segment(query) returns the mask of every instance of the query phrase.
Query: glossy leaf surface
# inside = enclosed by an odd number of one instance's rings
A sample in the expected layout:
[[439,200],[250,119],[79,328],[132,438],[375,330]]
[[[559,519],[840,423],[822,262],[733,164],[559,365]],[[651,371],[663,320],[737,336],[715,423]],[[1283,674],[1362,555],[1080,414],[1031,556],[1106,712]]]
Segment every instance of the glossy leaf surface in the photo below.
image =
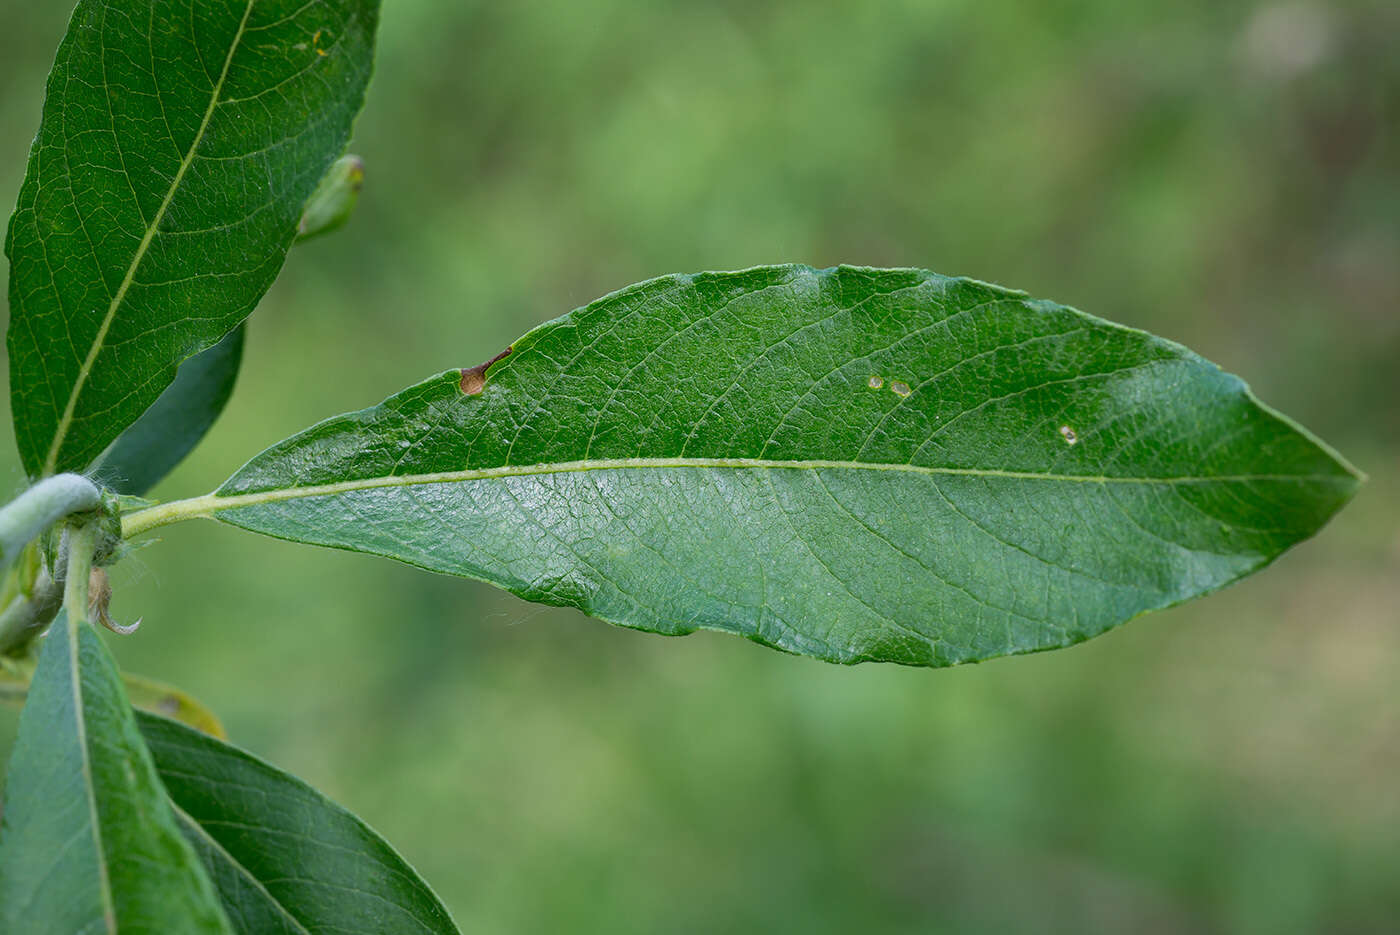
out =
[[446,909],[407,863],[363,822],[299,780],[238,749],[176,722],[144,713],[137,716],[186,835],[204,861],[223,898],[224,907],[236,930],[249,935],[302,935],[309,932],[363,933],[369,935],[456,933]]
[[113,662],[94,630],[84,622],[72,627],[60,615],[45,643],[24,711],[8,774],[0,839],[0,931],[19,933],[229,933],[213,886],[180,830],[138,728]]
[[175,379],[145,413],[119,436],[103,455],[94,473],[106,485],[122,494],[141,496],[163,478],[198,444],[222,412],[232,394],[241,362],[247,325],[239,325],[216,345],[184,361],[180,366]]
[[994,286],[917,270],[771,268],[663,278],[628,288],[533,331],[491,366],[444,373],[367,410],[327,421],[257,456],[216,493],[186,507],[269,535],[386,555],[431,569],[490,580],[530,600],[572,606],[612,622],[673,635],[711,627],[826,660],[946,665],[1073,644],[1142,613],[1208,592],[1261,567],[1321,526],[1356,491],[1357,475],[1310,435],[1257,402],[1242,382],[1177,344]]
[[280,269],[307,200],[332,162],[343,152],[369,76],[378,11],[377,0],[236,0],[154,3],[149,0],[81,0],[56,56],[39,129],[5,247],[11,260],[9,345],[12,407],[21,459],[30,476],[85,468],[170,385],[181,362],[220,341],[251,312]]

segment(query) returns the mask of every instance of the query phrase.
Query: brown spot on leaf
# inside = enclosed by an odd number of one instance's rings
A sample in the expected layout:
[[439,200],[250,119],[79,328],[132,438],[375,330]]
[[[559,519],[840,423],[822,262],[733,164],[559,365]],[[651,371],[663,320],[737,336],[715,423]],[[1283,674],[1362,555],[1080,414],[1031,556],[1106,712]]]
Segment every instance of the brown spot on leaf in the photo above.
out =
[[483,391],[485,383],[485,375],[488,368],[511,353],[513,348],[508,348],[489,360],[475,367],[462,369],[459,385],[460,391],[465,395],[477,395]]

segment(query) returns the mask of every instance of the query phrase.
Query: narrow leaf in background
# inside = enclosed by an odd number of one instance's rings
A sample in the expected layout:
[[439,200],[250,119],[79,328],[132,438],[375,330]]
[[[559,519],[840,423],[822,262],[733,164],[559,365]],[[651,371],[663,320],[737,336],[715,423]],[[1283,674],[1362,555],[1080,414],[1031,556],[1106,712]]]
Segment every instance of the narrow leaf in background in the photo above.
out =
[[[203,703],[186,692],[172,685],[125,671],[121,678],[130,703],[134,706],[181,722],[218,738],[227,738],[226,730],[217,716]],[[22,705],[27,697],[35,666],[30,660],[4,657],[0,659],[0,701]]]
[[119,493],[137,496],[143,495],[170,472],[200,441],[222,412],[233,392],[245,345],[246,323],[237,327],[214,346],[183,361],[174,380],[149,409],[118,437],[100,459],[94,473],[99,480]]
[[129,698],[134,707],[180,722],[211,736],[221,739],[227,739],[227,731],[218,716],[203,702],[177,687],[164,682],[124,671],[121,676]]
[[353,815],[301,781],[239,749],[176,722],[142,712],[137,718],[186,835],[205,863],[236,931],[250,935],[297,934],[316,931],[385,935],[458,932],[444,906],[416,873],[385,841]]
[[73,625],[62,614],[50,629],[22,717],[7,776],[0,840],[0,931],[18,933],[225,933],[230,932],[209,878],[181,832],[136,723],[115,666],[95,631],[85,621]]
[[9,346],[12,404],[21,459],[30,476],[85,468],[162,394],[183,360],[215,344],[247,317],[273,280],[296,233],[303,205],[345,146],[370,76],[378,0],[266,0],[209,4],[139,0],[85,0],[79,2],[50,74],[43,116],[5,246],[11,261]]
[[946,665],[1064,646],[1092,637],[1144,611],[1170,606],[1248,575],[1318,529],[1358,488],[1357,474],[1306,431],[1259,403],[1241,381],[1177,344],[993,285],[918,271],[785,266],[657,279],[623,290],[529,333],[491,364],[444,373],[364,411],[329,420],[262,453],[210,496],[129,515],[127,533],[195,513],[275,536],[388,556],[430,569],[489,580],[529,600],[572,607],[615,623],[674,635],[711,627],[829,661]]

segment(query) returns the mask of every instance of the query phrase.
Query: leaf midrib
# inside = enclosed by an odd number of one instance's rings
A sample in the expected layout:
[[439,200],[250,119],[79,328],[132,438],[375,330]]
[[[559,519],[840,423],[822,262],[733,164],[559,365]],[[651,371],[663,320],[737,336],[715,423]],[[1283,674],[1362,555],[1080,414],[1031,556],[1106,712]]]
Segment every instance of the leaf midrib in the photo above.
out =
[[103,319],[78,373],[53,438],[42,472],[46,476],[55,473],[58,456],[71,426],[77,403],[118,311],[178,189],[200,145],[217,106],[235,54],[244,35],[255,0],[247,0],[245,9],[210,97],[210,101],[188,150],[183,157],[158,209],[149,223]]
[[221,495],[217,492],[137,510],[123,518],[123,536],[128,538],[157,527],[190,518],[208,517],[229,510],[299,499],[351,493],[363,490],[607,470],[656,469],[849,470],[903,473],[925,476],[965,476],[1064,483],[1177,485],[1266,481],[1293,482],[1347,482],[1347,477],[1327,474],[1251,474],[1161,477],[1126,477],[1099,475],[1074,475],[989,469],[924,466],[905,463],[884,463],[818,459],[786,460],[746,458],[629,458],[546,463],[367,478],[318,485],[278,488],[246,494]]
[[79,631],[82,622],[71,619],[74,615],[70,613],[66,622],[69,645],[69,663],[75,719],[75,731],[81,755],[82,773],[98,867],[99,885],[107,932],[116,934],[115,911],[107,858],[103,842],[90,752],[87,740],[86,707],[84,703],[80,662]]
[[108,857],[105,850],[91,750],[89,745],[85,691],[81,661],[81,641],[89,595],[89,577],[95,530],[92,524],[71,527],[65,536],[68,550],[67,577],[64,588],[64,627],[70,683],[69,689],[74,721],[74,733],[81,759],[80,769],[97,866],[98,886],[105,930],[113,935],[117,932],[117,923]]
[[251,870],[235,857],[195,819],[171,798],[170,804],[178,820],[204,840],[219,854],[223,856],[241,877],[264,896],[283,918],[294,926],[297,931],[310,935],[310,930],[297,918],[275,897],[268,890],[264,884]]

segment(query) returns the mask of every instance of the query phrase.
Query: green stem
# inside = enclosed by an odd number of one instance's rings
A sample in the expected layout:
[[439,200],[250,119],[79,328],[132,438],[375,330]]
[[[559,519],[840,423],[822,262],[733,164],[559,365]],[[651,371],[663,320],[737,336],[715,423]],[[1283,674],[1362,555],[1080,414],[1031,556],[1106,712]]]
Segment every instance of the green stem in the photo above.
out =
[[79,623],[88,618],[89,586],[95,543],[95,526],[91,523],[83,523],[70,528],[68,538],[68,562],[63,604],[67,617],[67,623],[71,630],[75,630]]
[[210,518],[219,508],[219,498],[212,494],[169,502],[141,509],[122,516],[122,539],[127,540],[155,528],[194,518]]
[[85,477],[75,474],[60,474],[38,482],[0,510],[0,567],[7,565],[17,557],[26,545],[65,516],[97,509],[102,501],[99,489]]
[[56,577],[50,577],[47,571],[41,570],[36,580],[30,596],[17,595],[0,613],[0,655],[19,654],[53,619],[61,605],[65,588],[65,573],[61,558],[55,570]]

